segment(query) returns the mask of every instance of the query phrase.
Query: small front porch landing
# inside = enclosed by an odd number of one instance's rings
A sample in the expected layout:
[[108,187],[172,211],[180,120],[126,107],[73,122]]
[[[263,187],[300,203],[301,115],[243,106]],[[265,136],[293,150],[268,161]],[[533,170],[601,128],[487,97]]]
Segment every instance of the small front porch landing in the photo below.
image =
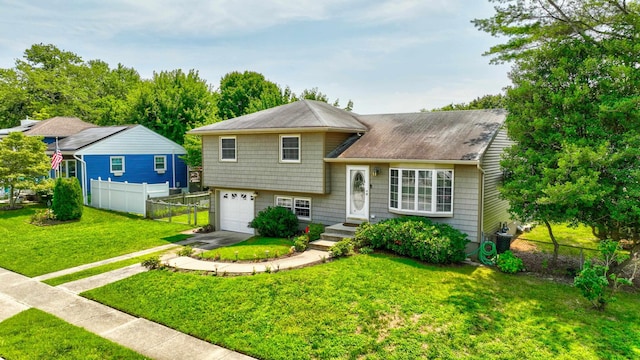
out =
[[316,240],[309,243],[309,247],[312,249],[327,251],[334,245],[339,241],[345,238],[354,238],[357,225],[345,225],[342,223],[331,225],[332,226],[325,227],[325,232],[321,234],[320,240]]

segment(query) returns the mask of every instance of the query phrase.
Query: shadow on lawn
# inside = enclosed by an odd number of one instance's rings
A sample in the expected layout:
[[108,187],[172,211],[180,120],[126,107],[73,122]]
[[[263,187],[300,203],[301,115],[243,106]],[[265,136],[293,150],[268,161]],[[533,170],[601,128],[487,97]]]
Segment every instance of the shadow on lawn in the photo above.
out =
[[179,234],[175,235],[166,237],[163,237],[162,240],[165,240],[171,243],[179,242],[180,241],[185,240],[192,237],[192,235],[186,234]]
[[[511,349],[515,355],[527,357],[526,348],[530,348],[532,357],[547,356],[549,352],[554,356],[566,356],[570,349],[585,349],[587,353],[602,358],[631,358],[637,355],[640,339],[630,339],[628,334],[636,333],[637,328],[634,324],[640,320],[633,310],[624,307],[616,309],[611,307],[605,312],[599,312],[591,308],[588,303],[583,301],[578,291],[566,285],[553,283],[542,283],[525,275],[508,275],[493,271],[483,271],[482,278],[473,281],[459,282],[454,285],[446,302],[456,308],[470,335],[483,335],[506,343],[522,341],[531,342],[524,347],[514,345]],[[516,334],[526,340],[513,339],[513,334]],[[519,324],[523,324],[521,328],[513,329]]]

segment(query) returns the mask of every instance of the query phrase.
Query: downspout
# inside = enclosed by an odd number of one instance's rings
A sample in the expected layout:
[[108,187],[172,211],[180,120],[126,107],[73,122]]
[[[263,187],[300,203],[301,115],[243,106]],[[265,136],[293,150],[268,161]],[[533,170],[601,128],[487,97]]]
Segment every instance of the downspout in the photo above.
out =
[[172,172],[173,184],[172,188],[176,188],[176,173],[175,154],[175,150],[176,149],[172,148]]
[[479,219],[480,220],[479,227],[480,237],[479,242],[481,243],[484,237],[484,204],[485,196],[484,198],[485,182],[485,172],[482,168],[479,161],[476,168],[480,171],[481,176],[480,185],[480,189],[479,194],[481,195],[479,205],[480,206],[479,213],[480,214]]
[[86,163],[83,159],[83,156],[79,157],[74,153],[73,156],[75,159],[81,162],[82,166],[81,165],[82,171],[82,177],[81,183],[82,181],[83,199],[84,205],[88,205],[87,183],[87,178]]

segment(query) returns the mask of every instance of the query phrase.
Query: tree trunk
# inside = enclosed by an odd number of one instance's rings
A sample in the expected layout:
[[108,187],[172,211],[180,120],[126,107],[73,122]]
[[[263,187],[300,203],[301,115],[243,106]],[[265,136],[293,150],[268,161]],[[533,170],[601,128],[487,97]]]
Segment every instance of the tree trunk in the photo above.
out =
[[622,262],[621,263],[617,263],[612,266],[611,267],[610,271],[611,273],[620,274],[624,268],[628,265],[633,261],[638,261],[638,260],[640,256],[640,242],[635,242],[631,249],[630,250],[630,257]]
[[9,187],[9,209],[14,209],[15,205],[14,188],[13,184],[10,184]]
[[559,246],[560,246],[555,237],[552,231],[552,228],[550,223],[545,219],[546,220],[543,220],[547,228],[550,238],[552,241],[554,248],[553,256],[552,261],[552,265],[555,266],[557,265],[558,254],[559,250]]

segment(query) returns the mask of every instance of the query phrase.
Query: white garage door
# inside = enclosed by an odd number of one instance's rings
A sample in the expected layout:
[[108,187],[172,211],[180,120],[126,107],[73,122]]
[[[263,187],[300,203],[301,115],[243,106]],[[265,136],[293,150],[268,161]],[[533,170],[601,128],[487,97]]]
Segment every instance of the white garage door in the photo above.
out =
[[254,204],[255,202],[252,196],[252,192],[228,190],[224,190],[220,192],[219,210],[220,208],[220,229],[223,230],[254,234],[254,230],[248,226],[248,223],[254,219]]

